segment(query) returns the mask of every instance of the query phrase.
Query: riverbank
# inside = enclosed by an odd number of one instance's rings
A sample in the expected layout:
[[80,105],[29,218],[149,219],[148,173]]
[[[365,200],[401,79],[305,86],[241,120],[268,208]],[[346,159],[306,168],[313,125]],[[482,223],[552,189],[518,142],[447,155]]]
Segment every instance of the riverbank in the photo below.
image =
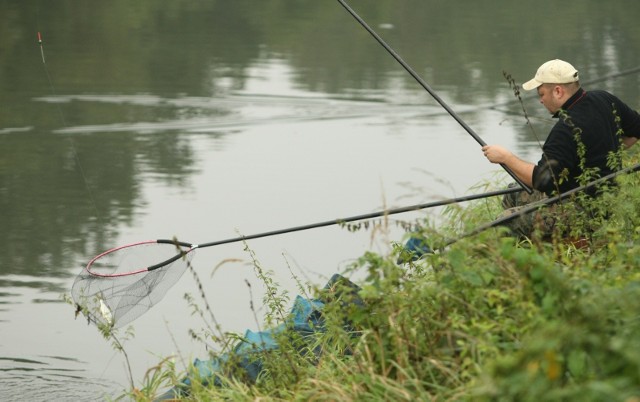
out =
[[[640,327],[636,312],[640,310],[640,216],[640,175],[631,174],[618,178],[619,187],[592,203],[589,219],[577,212],[566,222],[573,234],[584,239],[579,245],[559,239],[552,242],[518,242],[497,228],[454,243],[444,251],[411,263],[396,265],[397,255],[364,254],[350,269],[367,273],[357,297],[364,302],[355,309],[349,300],[325,304],[323,329],[302,345],[296,336],[278,337],[279,348],[261,355],[262,370],[256,381],[249,381],[229,365],[217,386],[207,387],[195,382],[189,393],[194,400],[520,400],[629,400],[640,395],[640,342],[636,336]],[[425,235],[435,243],[487,221],[500,210],[498,199],[478,200],[466,207],[450,206],[445,213],[448,223],[437,230],[425,229]],[[168,359],[150,371],[142,387],[130,393],[137,400],[151,400],[165,388],[177,385],[188,373],[178,372]],[[285,321],[292,298],[278,291],[278,286],[255,258],[255,273],[271,291],[263,301],[268,308],[264,329]],[[224,333],[209,322],[210,333],[193,333],[204,341],[222,346],[221,353],[230,353],[241,337]],[[301,283],[303,297],[317,297],[319,290],[309,290]],[[598,226],[592,234],[585,228]],[[322,353],[300,353],[320,349]],[[206,305],[200,310],[206,318]]]

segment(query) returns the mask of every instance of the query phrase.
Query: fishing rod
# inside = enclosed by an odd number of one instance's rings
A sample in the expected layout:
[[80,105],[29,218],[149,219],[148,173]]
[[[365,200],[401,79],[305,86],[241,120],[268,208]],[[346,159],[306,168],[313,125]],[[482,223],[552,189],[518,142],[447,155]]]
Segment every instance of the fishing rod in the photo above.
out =
[[[454,112],[416,72],[373,30],[344,0],[337,0],[354,18],[366,30],[378,41],[396,61],[400,63],[403,68],[433,97],[473,138],[476,142],[482,146],[487,145],[472,128],[465,123],[458,114]],[[500,164],[505,171],[526,191],[531,195],[532,189],[528,186],[509,168],[505,164]]]
[[[509,105],[515,101],[511,99],[505,101],[488,104],[474,106],[474,107],[467,110],[467,112],[475,112],[489,109],[490,110],[494,110],[506,114],[516,114],[520,115],[520,112],[515,112],[508,110],[502,107]],[[640,73],[640,66],[632,68],[607,75],[591,80],[580,81],[581,86],[585,86],[608,80],[615,78],[623,77],[628,75]],[[523,99],[532,99],[537,97],[537,94],[528,94],[520,97]],[[534,116],[529,116],[530,119],[546,120],[549,121],[552,119]],[[446,111],[444,112],[431,113],[427,116],[433,117],[442,115],[446,113]]]
[[[585,86],[609,80],[615,78],[623,77],[628,75],[640,73],[640,66],[639,66],[613,73],[594,79],[590,80],[580,81],[581,86]],[[490,105],[480,106],[473,110],[489,109],[501,112],[507,114],[513,114],[513,112],[501,108],[502,106],[506,106],[512,103],[514,100],[509,100],[498,103],[494,103]],[[537,93],[533,93],[522,97],[522,98],[527,99],[533,99],[538,97]]]
[[489,222],[467,232],[455,238],[446,240],[439,247],[433,248],[424,240],[417,237],[413,238],[413,242],[405,245],[406,254],[398,256],[397,263],[400,264],[418,260],[437,251],[442,251],[447,247],[461,240],[478,234],[486,230],[502,225],[515,219],[536,211],[542,207],[554,204],[570,197],[577,193],[590,189],[603,183],[612,180],[618,176],[635,172],[640,171],[640,163],[615,172],[586,184],[570,190],[564,193],[529,204],[523,207],[517,211]]
[[635,172],[640,171],[640,163],[635,165],[622,169],[603,177],[555,196],[532,203],[513,213],[482,225],[470,231],[465,233],[454,239],[447,240],[439,249],[443,249],[461,240],[478,234],[488,229],[502,225],[515,219],[535,211],[544,206],[552,205],[568,198],[579,192],[591,189],[597,186],[613,179],[618,176]]
[[510,188],[381,211],[261,233],[198,244],[166,239],[146,241],[125,245],[108,250],[94,257],[75,279],[71,293],[74,301],[90,320],[97,324],[102,324],[117,328],[132,321],[144,313],[162,299],[166,291],[174,284],[187,269],[196,249],[238,242],[333,225],[337,225],[423,209],[523,191],[520,187]]

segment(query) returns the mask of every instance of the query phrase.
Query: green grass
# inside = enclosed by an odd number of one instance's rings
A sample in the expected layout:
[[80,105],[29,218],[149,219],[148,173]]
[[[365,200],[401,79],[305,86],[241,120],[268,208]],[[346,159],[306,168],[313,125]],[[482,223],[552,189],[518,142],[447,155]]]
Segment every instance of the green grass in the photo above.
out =
[[[518,242],[500,229],[492,229],[475,236],[458,241],[444,251],[414,263],[399,266],[395,262],[397,255],[365,254],[349,269],[366,273],[359,296],[366,302],[363,308],[346,309],[330,303],[324,313],[328,323],[327,332],[316,337],[309,348],[321,345],[323,352],[318,359],[299,353],[300,343],[294,338],[283,337],[280,349],[268,353],[263,373],[254,385],[231,378],[221,387],[193,386],[189,400],[336,401],[404,400],[463,401],[640,401],[640,175],[632,174],[618,178],[619,187],[588,206],[601,218],[593,219],[576,213],[565,220],[573,235],[587,237],[587,248],[578,248],[559,238],[553,242]],[[480,200],[463,208],[451,205],[445,215],[448,222],[436,231],[425,221],[425,236],[435,243],[492,219],[500,211],[498,199]],[[126,396],[145,401],[185,376],[166,361],[150,370],[143,385]],[[252,255],[257,275],[271,289],[263,303],[271,309],[264,320],[273,325],[281,321],[289,299]],[[226,340],[217,335],[214,342],[230,349],[237,337],[228,334]],[[357,336],[345,330],[344,320],[351,322]]]

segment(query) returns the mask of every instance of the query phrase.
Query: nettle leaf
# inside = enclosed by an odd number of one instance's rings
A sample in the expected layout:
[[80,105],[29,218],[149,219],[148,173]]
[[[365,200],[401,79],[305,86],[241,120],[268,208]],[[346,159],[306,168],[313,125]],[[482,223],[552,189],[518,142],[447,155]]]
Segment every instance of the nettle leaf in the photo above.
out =
[[543,311],[550,312],[552,312],[556,304],[557,300],[557,298],[555,294],[549,292],[545,294],[542,300],[542,306]]
[[482,277],[478,272],[471,270],[467,270],[460,273],[461,278],[472,286],[479,287],[484,285],[484,281]]
[[495,276],[493,272],[485,269],[480,271],[479,274],[485,284],[489,284],[494,280]]
[[514,250],[513,255],[514,260],[517,266],[520,268],[524,267],[530,264],[531,257],[531,252],[528,250],[519,248]]
[[459,249],[455,249],[450,252],[448,257],[452,268],[455,270],[459,270],[466,269],[466,260],[467,254]]
[[544,278],[547,273],[547,269],[541,266],[535,266],[530,269],[530,276],[533,281],[538,281],[544,279]]
[[569,370],[574,377],[580,377],[584,376],[587,363],[587,356],[585,352],[581,350],[572,350],[569,354],[567,358],[567,365]]

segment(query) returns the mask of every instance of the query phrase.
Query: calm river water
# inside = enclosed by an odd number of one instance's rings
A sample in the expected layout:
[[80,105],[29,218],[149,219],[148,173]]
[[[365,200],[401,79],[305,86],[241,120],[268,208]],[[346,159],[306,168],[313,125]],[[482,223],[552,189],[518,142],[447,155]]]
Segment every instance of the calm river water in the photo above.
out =
[[[0,257],[0,400],[102,400],[119,395],[129,386],[123,357],[61,299],[90,258],[111,247],[143,240],[175,237],[188,242],[201,243],[336,219],[473,193],[475,185],[493,183],[495,189],[509,180],[505,173],[484,159],[478,145],[336,1],[123,1],[100,2],[9,0],[0,2]],[[502,72],[510,73],[519,84],[531,77],[541,62],[560,57],[575,64],[588,88],[610,89],[634,107],[640,105],[638,61],[640,3],[636,1],[512,2],[354,0],[350,4],[487,143],[502,143],[525,159],[538,160],[539,146],[552,122],[534,98],[524,97],[524,105],[533,123],[530,127]],[[404,232],[395,222],[438,217],[439,210],[393,216],[384,230],[351,232],[334,226],[249,241],[249,246],[282,289],[297,294],[294,276],[319,286],[368,250],[388,254],[391,241],[401,241]],[[167,356],[174,356],[179,370],[196,357],[206,357],[206,346],[189,338],[188,330],[204,327],[183,298],[186,292],[198,297],[193,278],[187,273],[156,307],[133,323],[134,336],[124,342],[136,387],[142,383],[146,370]],[[249,302],[260,305],[262,284],[257,280],[241,242],[199,250],[194,261],[215,317],[225,331],[240,332],[261,325],[261,308],[254,315]],[[214,271],[219,262],[238,258]]]

